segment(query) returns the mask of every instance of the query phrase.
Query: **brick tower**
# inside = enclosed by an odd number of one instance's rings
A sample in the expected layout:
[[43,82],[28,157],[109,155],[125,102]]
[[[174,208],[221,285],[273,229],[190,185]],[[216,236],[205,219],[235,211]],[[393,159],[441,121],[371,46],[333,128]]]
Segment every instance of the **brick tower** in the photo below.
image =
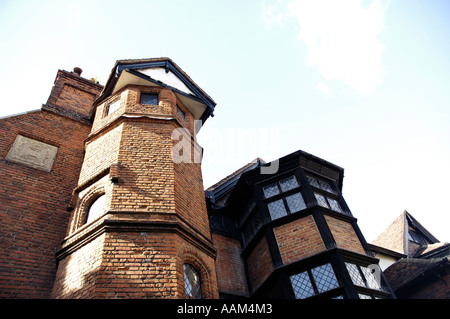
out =
[[184,73],[174,62],[167,58],[117,61],[101,94],[93,105],[91,132],[85,141],[85,154],[77,186],[74,190],[70,207],[71,215],[65,239],[57,255],[58,267],[52,293],[52,298],[181,298],[190,297],[217,298],[218,294],[215,266],[215,251],[212,244],[205,201],[200,163],[198,159],[201,149],[194,137],[202,123],[213,113],[215,102]]

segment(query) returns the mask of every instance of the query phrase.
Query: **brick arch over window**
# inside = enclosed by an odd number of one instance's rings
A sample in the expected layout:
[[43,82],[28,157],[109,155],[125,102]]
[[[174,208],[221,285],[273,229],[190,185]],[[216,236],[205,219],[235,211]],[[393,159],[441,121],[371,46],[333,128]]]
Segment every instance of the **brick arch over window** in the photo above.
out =
[[206,262],[202,256],[204,256],[203,254],[192,248],[186,246],[182,246],[179,250],[179,255],[180,261],[178,273],[181,274],[179,282],[180,283],[179,290],[181,293],[182,298],[190,298],[185,294],[184,277],[184,264],[188,264],[192,265],[197,272],[201,278],[201,286],[203,298],[206,299],[216,298],[217,294],[216,292],[217,288],[214,284],[214,279],[215,273],[211,266]]
[[78,208],[77,215],[77,217],[74,230],[78,229],[86,223],[88,211],[92,203],[98,198],[103,195],[105,195],[105,189],[103,185],[95,188],[90,191],[85,195],[83,197]]

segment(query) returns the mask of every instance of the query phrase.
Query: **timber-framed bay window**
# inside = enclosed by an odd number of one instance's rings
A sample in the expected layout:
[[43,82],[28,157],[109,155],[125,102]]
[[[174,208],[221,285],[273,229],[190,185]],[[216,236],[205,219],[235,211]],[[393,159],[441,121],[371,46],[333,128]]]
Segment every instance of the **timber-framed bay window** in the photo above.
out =
[[306,175],[307,179],[309,183],[312,188],[316,201],[319,206],[333,210],[333,211],[349,215],[341,205],[339,201],[339,192],[336,188],[331,181],[327,181],[323,179],[311,176],[312,175]]
[[264,196],[267,201],[267,206],[272,220],[274,220],[307,208],[307,206],[300,190],[300,186],[294,174],[291,176],[280,180],[276,182],[263,187]]
[[[334,271],[330,263],[327,263],[316,267],[293,275],[289,277],[296,300],[297,299],[303,299],[311,297],[340,287],[335,275]],[[337,298],[342,298],[342,296],[338,296]]]

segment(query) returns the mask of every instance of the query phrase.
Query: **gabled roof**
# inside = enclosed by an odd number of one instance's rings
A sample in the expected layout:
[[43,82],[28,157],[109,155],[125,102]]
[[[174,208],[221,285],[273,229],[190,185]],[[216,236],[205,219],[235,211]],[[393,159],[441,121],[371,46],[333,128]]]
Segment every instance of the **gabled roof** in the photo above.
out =
[[[372,244],[378,246],[403,254],[410,256],[411,254],[412,250],[408,248],[411,234],[410,232],[414,230],[414,236],[418,236],[426,241],[428,245],[435,244],[440,241],[436,238],[427,230],[410,214],[405,210],[396,220],[372,242]],[[427,246],[426,244],[421,246]]]
[[209,116],[213,116],[213,112],[216,104],[212,98],[207,94],[177,65],[169,58],[165,57],[161,58],[117,60],[107,81],[105,87],[100,96],[94,103],[95,106],[100,103],[109,96],[127,85],[131,84],[164,87],[170,88],[177,96],[190,110],[196,120],[200,120],[204,123]]
[[265,161],[258,157],[234,172],[208,188],[205,192],[206,197],[210,198],[212,202],[216,202],[229,193],[233,190],[242,174],[246,172],[267,163]]

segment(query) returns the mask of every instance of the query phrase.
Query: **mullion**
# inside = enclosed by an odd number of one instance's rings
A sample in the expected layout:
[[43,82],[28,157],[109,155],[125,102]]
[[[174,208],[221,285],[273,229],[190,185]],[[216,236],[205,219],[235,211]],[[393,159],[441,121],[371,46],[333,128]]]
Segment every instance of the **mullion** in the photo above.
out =
[[316,296],[317,294],[318,296],[319,292],[318,287],[317,287],[314,276],[313,277],[312,271],[313,270],[309,269],[307,271],[310,278],[311,285],[312,285]]

